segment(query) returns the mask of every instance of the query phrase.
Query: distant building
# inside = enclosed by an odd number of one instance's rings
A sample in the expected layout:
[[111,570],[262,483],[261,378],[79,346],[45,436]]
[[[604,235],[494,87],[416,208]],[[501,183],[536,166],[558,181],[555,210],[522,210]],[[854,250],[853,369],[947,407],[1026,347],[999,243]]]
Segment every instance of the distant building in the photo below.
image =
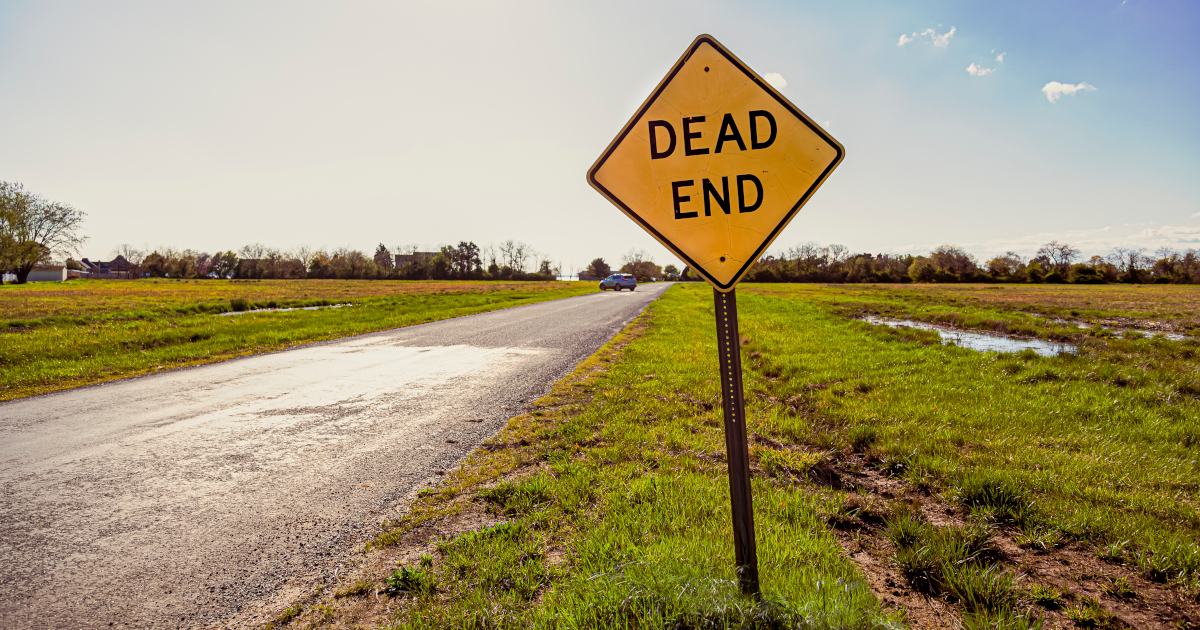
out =
[[[118,255],[111,262],[91,261],[87,258],[81,259],[82,272],[72,272],[69,277],[85,277],[95,279],[129,279],[133,277],[130,270],[130,264],[123,256]],[[66,274],[63,279],[67,279]]]
[[58,281],[62,281],[66,279],[67,271],[64,265],[48,264],[50,265],[37,265],[29,272],[26,282]]
[[426,263],[438,254],[438,252],[416,252],[412,254],[399,254],[395,255],[395,266],[398,269],[413,263]]

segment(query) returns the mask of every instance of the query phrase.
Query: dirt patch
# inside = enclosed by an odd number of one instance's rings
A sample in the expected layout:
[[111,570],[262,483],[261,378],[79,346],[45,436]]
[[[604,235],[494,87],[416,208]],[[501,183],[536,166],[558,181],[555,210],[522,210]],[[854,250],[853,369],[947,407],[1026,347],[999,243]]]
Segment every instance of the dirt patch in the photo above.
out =
[[[1167,584],[1149,581],[1130,568],[1100,559],[1093,550],[1077,543],[1047,549],[1025,548],[1013,541],[1019,532],[1002,526],[993,537],[1000,565],[1017,576],[1022,593],[1022,612],[1044,619],[1046,628],[1081,628],[1069,615],[1069,610],[1092,600],[1111,617],[1107,626],[1180,630],[1200,628],[1200,609],[1195,601]],[[881,519],[856,518],[833,523],[838,540],[847,555],[857,563],[877,597],[886,605],[903,612],[914,628],[958,628],[962,617],[959,608],[938,598],[922,595],[912,588],[892,561],[895,550],[887,536]],[[835,465],[844,483],[857,489],[848,501],[868,504],[872,501],[907,504],[919,511],[924,520],[938,527],[962,526],[968,523],[960,508],[870,467],[863,455],[840,455]],[[1061,605],[1048,607],[1034,603],[1028,593],[1035,584],[1050,587],[1062,593]]]

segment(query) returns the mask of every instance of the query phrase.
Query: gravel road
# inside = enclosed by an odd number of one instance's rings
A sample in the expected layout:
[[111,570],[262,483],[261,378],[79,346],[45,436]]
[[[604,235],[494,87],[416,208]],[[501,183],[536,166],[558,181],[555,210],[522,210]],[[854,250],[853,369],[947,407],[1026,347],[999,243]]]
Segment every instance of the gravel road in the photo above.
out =
[[302,574],[329,572],[373,531],[382,514],[392,514],[480,443],[608,340],[666,288],[656,283],[632,292],[606,292],[485,313],[0,404],[0,628],[185,628],[218,623],[251,602],[275,594]]

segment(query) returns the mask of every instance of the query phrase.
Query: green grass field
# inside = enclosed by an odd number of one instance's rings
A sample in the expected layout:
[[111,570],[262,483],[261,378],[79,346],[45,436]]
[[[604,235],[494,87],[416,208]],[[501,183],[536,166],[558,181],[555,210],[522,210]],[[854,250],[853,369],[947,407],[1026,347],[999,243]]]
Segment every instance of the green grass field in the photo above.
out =
[[[290,280],[237,281],[193,280],[88,281],[0,286],[0,401],[145,373],[282,349],[290,346],[594,292],[592,283]],[[336,304],[345,306],[312,310],[247,312],[235,315],[221,314],[250,309],[327,306]]]
[[[763,601],[739,594],[734,573],[711,291],[701,284],[674,286],[625,332],[420,500],[407,517],[386,527],[369,548],[372,570],[346,574],[346,583],[289,605],[276,624],[299,627],[490,628],[671,628],[1106,627],[1139,626],[1194,627],[1200,599],[1200,341],[1124,332],[1136,329],[1188,334],[1195,330],[1200,291],[1181,287],[748,285],[738,289]],[[223,282],[139,281],[0,286],[0,373],[7,398],[365,332],[595,291],[577,283],[460,283],[303,281]],[[903,317],[969,329],[1067,341],[1079,346],[1075,355],[995,354],[942,345],[934,332],[873,326],[857,319],[865,315]],[[352,304],[343,308],[224,315],[242,300],[247,307]],[[1110,326],[1080,329],[1075,321]]]
[[[749,285],[739,290],[758,547],[764,597],[759,603],[736,592],[711,292],[703,285],[676,285],[624,335],[503,432],[376,540],[371,553],[400,559],[400,568],[363,576],[322,612],[329,626],[339,626],[338,606],[394,628],[671,628],[1096,627],[1120,627],[1116,616],[1148,611],[1185,628],[1200,601],[1200,408],[1195,340],[1079,336],[1080,354],[1054,357],[985,353],[939,344],[931,333],[871,326],[847,316],[870,311],[936,319],[947,310],[963,313],[963,321],[1015,318],[1019,310],[1071,308],[1074,301],[1103,303],[1102,316],[1144,323],[1200,295],[1175,288],[1145,287],[1124,307],[1101,288],[1045,288],[1013,300],[963,300],[993,287],[821,287],[809,285]],[[1060,577],[1029,571],[1028,565],[1063,561],[1074,568]],[[935,623],[922,615],[934,600],[952,617]],[[367,615],[373,591],[392,603]]]

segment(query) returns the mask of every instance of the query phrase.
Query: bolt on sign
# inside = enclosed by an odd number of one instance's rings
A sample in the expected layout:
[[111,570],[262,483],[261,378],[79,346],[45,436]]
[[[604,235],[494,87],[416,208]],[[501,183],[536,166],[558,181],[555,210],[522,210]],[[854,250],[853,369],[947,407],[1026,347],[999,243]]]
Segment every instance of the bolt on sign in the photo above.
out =
[[711,36],[701,35],[695,40],[587,173],[589,183],[721,292],[729,291],[735,286],[844,157],[844,147]]
[[588,183],[713,285],[736,566],[742,591],[760,596],[747,441],[735,286],[845,156],[841,145],[711,36],[701,35],[695,40],[591,168]]

